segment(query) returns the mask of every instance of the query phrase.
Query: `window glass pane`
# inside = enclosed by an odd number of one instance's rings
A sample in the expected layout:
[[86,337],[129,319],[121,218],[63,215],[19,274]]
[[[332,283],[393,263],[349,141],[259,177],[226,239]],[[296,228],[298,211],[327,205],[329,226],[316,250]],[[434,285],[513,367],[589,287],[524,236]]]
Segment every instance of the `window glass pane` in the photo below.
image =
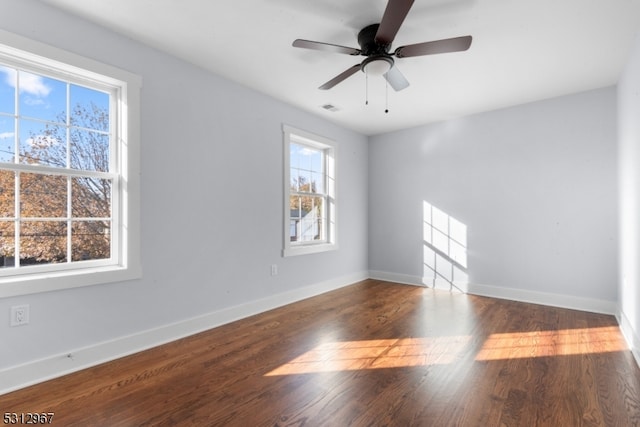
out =
[[0,170],[0,217],[9,218],[13,218],[15,214],[15,173],[11,171],[4,171]]
[[297,145],[297,148],[299,159],[300,168],[307,171],[310,171],[312,167],[312,163],[311,158],[316,150],[310,147],[303,145]]
[[15,118],[8,116],[4,116],[0,114],[0,162],[14,163],[15,159]]
[[323,151],[321,150],[299,144],[290,143],[290,167],[291,187],[294,191],[314,193],[319,192],[324,192],[324,188],[322,176],[322,163]]
[[111,235],[110,230],[110,221],[74,221],[72,227],[72,261],[78,261],[104,259],[110,258]]
[[299,145],[294,143],[290,143],[290,167],[292,168],[296,168],[296,169],[300,167],[299,156],[299,151],[300,147]]
[[20,264],[23,265],[57,263],[66,262],[67,258],[66,254],[67,228],[66,222],[60,221],[23,221],[20,227]]
[[318,172],[312,172],[311,177],[311,191],[315,193],[325,193],[324,186],[323,174]]
[[15,93],[17,70],[0,65],[0,113],[7,113],[13,115],[15,114]]
[[322,151],[317,149],[313,149],[307,148],[306,153],[307,158],[308,156],[309,166],[309,170],[313,172],[322,172]]
[[290,241],[296,241],[297,239],[297,227],[298,221],[292,218],[291,220],[290,218],[290,225],[289,229],[290,237]]
[[300,197],[300,201],[301,219],[303,219],[313,211],[314,203],[314,197],[306,196],[302,196],[304,197]]
[[311,187],[310,180],[308,172],[299,169],[295,169],[291,171],[291,186],[292,190],[299,192],[310,192]]
[[35,164],[58,167],[62,168],[66,167],[66,132],[64,127],[31,120],[21,120],[20,125],[20,163]]
[[38,174],[20,173],[20,206],[21,216],[25,218],[62,218],[66,217],[67,207],[67,178],[62,176],[57,176]]
[[312,220],[306,217],[301,220],[300,225],[300,230],[299,241],[311,241],[316,240],[316,227],[315,229],[316,223]]
[[79,170],[109,172],[109,136],[98,132],[81,130],[76,128],[71,128],[71,138],[70,157],[71,167]]
[[112,187],[111,180],[106,179],[90,178],[84,177],[82,178],[72,178],[72,216],[75,218],[109,218],[111,215],[111,189]]
[[18,77],[19,99],[19,115],[23,117],[38,118],[36,119],[62,123],[66,123],[66,109],[67,83],[50,78],[29,73],[24,71],[18,71]]
[[301,183],[300,158],[300,150],[303,148],[299,145],[291,142],[290,147],[290,187],[292,191],[299,191]]
[[297,241],[300,234],[299,223],[300,225],[301,211],[301,198],[297,196],[290,196],[290,241]]
[[300,217],[301,197],[297,196],[290,196],[290,208],[291,212],[290,215],[292,219],[299,219]]
[[298,239],[300,241],[310,241],[322,239],[322,224],[323,202],[322,197],[304,196],[299,198],[300,202],[300,223]]
[[0,268],[15,266],[15,223],[12,221],[0,221]]
[[312,188],[311,179],[308,171],[300,171],[299,180],[298,190],[299,192],[310,193]]
[[105,132],[109,132],[109,94],[77,85],[70,85],[70,102],[72,114],[70,115],[71,125]]

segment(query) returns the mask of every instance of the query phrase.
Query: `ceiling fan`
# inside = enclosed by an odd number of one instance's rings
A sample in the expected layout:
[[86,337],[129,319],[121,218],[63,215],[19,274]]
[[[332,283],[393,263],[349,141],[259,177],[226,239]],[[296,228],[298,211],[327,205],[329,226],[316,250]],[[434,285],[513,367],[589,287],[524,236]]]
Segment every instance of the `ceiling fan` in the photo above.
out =
[[322,90],[328,90],[357,72],[361,70],[369,75],[383,75],[389,84],[394,90],[399,91],[409,86],[409,82],[395,65],[394,57],[399,58],[420,56],[452,52],[465,51],[471,46],[472,36],[465,36],[408,45],[399,47],[390,53],[391,44],[415,0],[389,0],[380,23],[367,26],[360,31],[357,38],[360,49],[327,43],[298,39],[293,42],[294,47],[303,48],[347,54],[354,56],[362,55],[366,57],[362,62],[351,67],[318,88]]

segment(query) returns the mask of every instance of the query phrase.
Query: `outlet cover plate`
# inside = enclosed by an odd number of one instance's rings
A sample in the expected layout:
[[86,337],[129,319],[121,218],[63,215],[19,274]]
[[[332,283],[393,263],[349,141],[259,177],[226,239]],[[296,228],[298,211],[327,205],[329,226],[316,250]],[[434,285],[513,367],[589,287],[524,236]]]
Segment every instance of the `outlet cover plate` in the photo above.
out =
[[13,326],[18,326],[27,325],[29,322],[29,305],[21,305],[19,306],[15,306],[11,307],[11,315],[10,326],[15,327]]

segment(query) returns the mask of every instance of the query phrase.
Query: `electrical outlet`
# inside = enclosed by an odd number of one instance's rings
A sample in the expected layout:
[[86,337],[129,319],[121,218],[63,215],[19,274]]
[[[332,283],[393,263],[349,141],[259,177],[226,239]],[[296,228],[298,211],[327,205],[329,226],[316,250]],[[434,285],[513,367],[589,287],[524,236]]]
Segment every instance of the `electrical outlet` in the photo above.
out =
[[29,322],[29,305],[21,305],[19,306],[15,306],[11,307],[11,315],[10,326],[16,326],[27,325]]
[[271,276],[276,276],[278,273],[278,268],[277,264],[272,264],[271,267]]

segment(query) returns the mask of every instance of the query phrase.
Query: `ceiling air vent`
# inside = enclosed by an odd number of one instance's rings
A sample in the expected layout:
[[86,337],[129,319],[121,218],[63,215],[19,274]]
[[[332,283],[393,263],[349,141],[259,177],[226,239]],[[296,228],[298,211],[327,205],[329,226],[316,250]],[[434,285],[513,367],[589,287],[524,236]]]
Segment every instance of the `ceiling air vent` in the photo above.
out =
[[329,111],[334,112],[336,112],[340,110],[335,106],[331,104],[325,104],[321,106],[323,107],[322,108]]

